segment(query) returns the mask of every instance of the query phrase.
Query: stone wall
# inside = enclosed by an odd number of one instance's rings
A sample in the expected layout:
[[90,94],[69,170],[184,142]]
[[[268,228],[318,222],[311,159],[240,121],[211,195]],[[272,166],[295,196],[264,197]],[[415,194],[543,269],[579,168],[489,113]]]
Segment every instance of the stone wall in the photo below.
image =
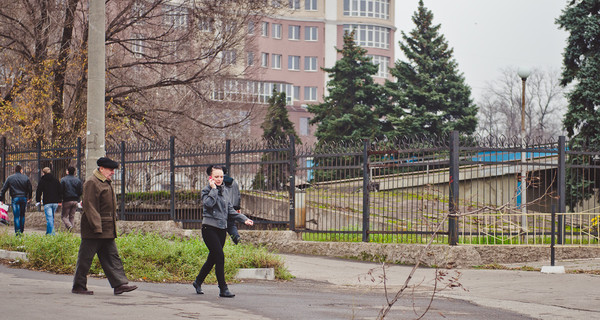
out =
[[[291,231],[268,231],[240,230],[243,242],[258,245],[262,245],[273,251],[284,253],[316,255],[348,258],[367,261],[379,261],[383,258],[388,262],[400,264],[414,265],[420,257],[422,266],[449,268],[462,268],[495,263],[501,264],[527,262],[550,261],[550,248],[546,246],[509,246],[505,245],[487,246],[462,245],[460,246],[434,245],[428,248],[424,245],[418,244],[382,244],[374,243],[324,242],[302,241],[298,233]],[[201,237],[200,230],[181,229],[181,223],[171,221],[118,221],[118,230],[120,234],[126,234],[134,232],[147,233],[154,233],[167,237],[175,236],[180,238]],[[600,256],[600,247],[577,247],[556,247],[556,260],[571,259],[596,258]],[[42,212],[29,212],[26,217],[26,229],[45,230],[45,218]],[[59,230],[65,230],[58,213],[55,224]],[[79,214],[77,214],[75,231],[79,232]]]

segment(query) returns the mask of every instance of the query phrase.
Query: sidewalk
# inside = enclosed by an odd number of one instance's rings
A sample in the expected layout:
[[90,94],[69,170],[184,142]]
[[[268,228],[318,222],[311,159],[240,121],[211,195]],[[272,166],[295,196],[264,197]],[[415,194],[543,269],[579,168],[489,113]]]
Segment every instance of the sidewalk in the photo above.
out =
[[[445,289],[437,295],[444,297],[466,300],[484,306],[514,311],[540,319],[600,319],[600,298],[597,293],[600,282],[600,276],[587,274],[544,274],[538,271],[489,270],[461,269],[459,270],[447,270],[452,277],[456,271],[460,273],[459,283],[465,288]],[[297,278],[328,282],[340,286],[365,287],[371,290],[382,290],[384,286],[377,276],[382,274],[381,267],[377,264],[322,257],[291,255],[282,255],[289,269]],[[386,270],[388,292],[393,296],[406,280],[412,270],[411,266],[390,265]],[[436,269],[420,268],[415,273],[410,284],[417,285],[416,292],[430,294],[433,290]],[[557,261],[556,266],[563,265],[567,271],[577,269],[600,270],[600,258],[583,261]],[[369,271],[373,269],[376,282],[370,281]],[[533,265],[541,267],[550,263],[540,262]],[[410,293],[405,297],[410,300]]]
[[[441,270],[448,273],[447,278],[458,276],[459,287],[443,289],[437,296],[468,301],[478,305],[521,313],[537,319],[600,319],[600,297],[596,294],[600,283],[600,276],[592,274],[547,274],[537,271],[460,269]],[[290,272],[299,280],[327,283],[344,288],[361,291],[384,293],[382,268],[380,264],[317,256],[280,254]],[[163,311],[165,316],[177,308],[183,315],[188,312],[194,318],[199,306],[192,307],[186,306],[185,302],[162,295],[150,293],[138,293],[134,295],[124,295],[120,298],[114,297],[107,287],[105,279],[90,279],[91,288],[105,297],[103,304],[162,306],[158,308],[137,308],[135,319],[140,318],[158,319]],[[46,293],[64,293],[70,290],[71,276],[65,276],[67,283],[58,289],[33,280],[25,283],[26,288],[22,288],[22,280],[0,273],[0,283],[10,295],[16,286],[31,293],[32,297]],[[435,269],[427,268],[420,268],[415,271],[409,284],[410,288],[402,299],[411,299],[411,295],[430,296],[435,285]],[[403,285],[412,271],[413,266],[389,265],[386,269],[386,287],[391,298]],[[202,305],[203,316],[222,317],[226,314],[228,318],[265,319],[261,316],[233,308],[225,312],[207,303]],[[574,270],[591,270],[600,271],[600,259],[556,261],[556,266],[564,266],[567,272]],[[532,263],[510,264],[504,266],[512,268],[526,266],[536,268],[550,265],[549,261]],[[189,285],[173,284],[174,290],[184,292],[186,296],[190,290]],[[83,307],[87,300],[77,296],[72,296],[74,303]],[[37,310],[34,303],[31,310],[42,316],[46,310]],[[437,283],[438,289],[444,287],[447,282]],[[56,301],[58,309],[61,301]],[[5,305],[5,308],[18,308]]]

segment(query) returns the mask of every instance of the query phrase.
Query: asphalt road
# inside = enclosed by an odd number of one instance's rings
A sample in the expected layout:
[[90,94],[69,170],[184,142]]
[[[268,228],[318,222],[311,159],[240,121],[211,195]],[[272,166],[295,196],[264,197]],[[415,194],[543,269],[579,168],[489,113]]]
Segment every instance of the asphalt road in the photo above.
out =
[[[141,287],[135,291],[115,297],[106,279],[89,278],[88,289],[96,291],[93,296],[75,295],[71,293],[72,276],[46,273],[14,268],[0,264],[0,295],[2,302],[1,319],[75,319],[79,318],[94,319],[320,319],[375,319],[385,303],[384,290],[331,284],[326,282],[300,279],[285,282],[263,281],[250,281],[230,285],[230,289],[237,295],[234,299],[219,298],[217,285],[203,285],[205,295],[197,295],[190,284],[134,283]],[[410,293],[400,299],[385,319],[416,319],[430,307],[423,319],[534,319],[511,311],[475,305],[467,301],[436,296],[432,303],[429,289]]]

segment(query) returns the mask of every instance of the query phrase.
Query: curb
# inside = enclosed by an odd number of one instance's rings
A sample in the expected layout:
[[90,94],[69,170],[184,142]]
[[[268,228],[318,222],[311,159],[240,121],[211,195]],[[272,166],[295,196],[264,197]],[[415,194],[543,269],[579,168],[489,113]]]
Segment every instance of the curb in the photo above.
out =
[[275,280],[274,268],[242,268],[238,270],[238,272],[235,277],[238,279],[246,279],[267,280]]
[[17,260],[28,261],[27,255],[28,254],[24,252],[12,251],[4,250],[0,249],[0,259]]

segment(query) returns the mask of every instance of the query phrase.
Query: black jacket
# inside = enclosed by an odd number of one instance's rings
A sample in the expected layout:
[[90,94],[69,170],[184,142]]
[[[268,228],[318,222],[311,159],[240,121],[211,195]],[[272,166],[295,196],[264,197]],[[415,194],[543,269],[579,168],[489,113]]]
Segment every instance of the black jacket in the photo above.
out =
[[59,181],[50,173],[43,175],[40,180],[36,190],[36,202],[40,202],[43,193],[43,204],[59,203],[62,202],[62,196],[61,185]]
[[11,198],[20,197],[25,197],[28,199],[32,199],[32,186],[30,181],[28,177],[21,173],[15,173],[7,178],[0,193],[0,201],[4,202],[4,196],[7,190],[11,190],[9,192]]
[[68,175],[63,177],[60,182],[62,191],[63,201],[79,201],[83,191],[83,185],[80,179],[72,175]]

